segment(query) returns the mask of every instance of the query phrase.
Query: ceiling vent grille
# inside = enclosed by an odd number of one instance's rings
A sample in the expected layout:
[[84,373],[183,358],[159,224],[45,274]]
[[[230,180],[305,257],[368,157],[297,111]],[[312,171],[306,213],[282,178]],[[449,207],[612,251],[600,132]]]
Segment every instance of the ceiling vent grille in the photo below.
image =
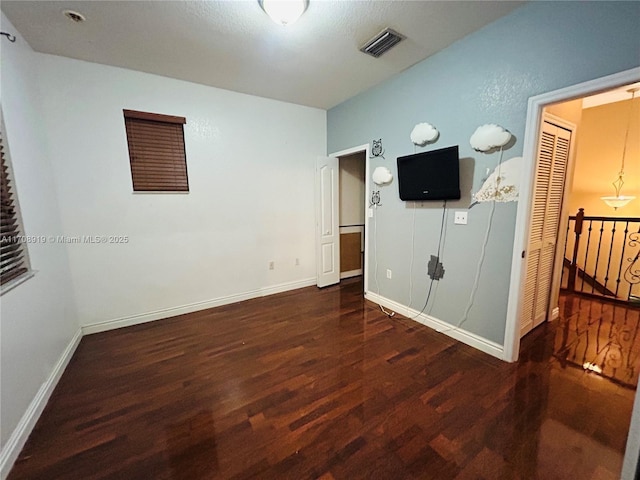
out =
[[404,36],[389,28],[387,28],[370,40],[359,49],[363,52],[376,58],[379,57],[405,38]]

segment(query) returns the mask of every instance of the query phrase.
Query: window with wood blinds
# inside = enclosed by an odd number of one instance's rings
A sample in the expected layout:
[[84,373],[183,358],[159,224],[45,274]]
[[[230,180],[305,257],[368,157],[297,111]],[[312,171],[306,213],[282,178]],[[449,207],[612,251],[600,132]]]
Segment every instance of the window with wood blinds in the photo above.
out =
[[161,192],[189,192],[183,126],[186,122],[184,117],[173,116],[128,110],[123,110],[128,143],[132,179],[134,191]]
[[22,234],[21,220],[18,203],[12,181],[9,156],[6,147],[4,132],[4,124],[0,132],[1,181],[1,208],[0,213],[1,217],[0,232],[0,284],[3,292],[9,288],[21,278],[29,273],[30,269],[26,246],[26,238]]

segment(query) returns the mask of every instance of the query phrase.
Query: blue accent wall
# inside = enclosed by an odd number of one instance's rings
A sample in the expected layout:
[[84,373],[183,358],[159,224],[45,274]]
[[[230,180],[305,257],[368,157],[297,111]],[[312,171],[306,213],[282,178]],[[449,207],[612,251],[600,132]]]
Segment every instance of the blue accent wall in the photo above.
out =
[[[429,284],[426,272],[428,259],[437,252],[443,202],[405,203],[398,199],[396,157],[416,152],[460,144],[462,200],[448,204],[441,258],[445,271],[444,278],[435,284],[426,313],[454,325],[461,321],[470,296],[491,209],[490,203],[476,205],[469,212],[469,223],[465,226],[453,225],[453,210],[469,208],[471,193],[480,188],[487,169],[494,170],[501,155],[478,153],[469,146],[469,138],[478,125],[497,122],[513,133],[517,141],[504,152],[503,160],[521,155],[528,97],[640,66],[640,2],[532,2],[465,38],[389,80],[329,110],[327,119],[328,141],[327,151],[331,153],[382,138],[385,158],[372,159],[372,170],[379,165],[387,166],[394,174],[394,183],[381,189],[382,204],[370,224],[369,288],[373,292],[417,310],[423,309]],[[478,290],[469,314],[461,328],[503,345],[516,210],[516,203],[497,203],[495,209]],[[436,143],[424,148],[415,148],[409,137],[415,123],[428,122],[439,128],[440,136]],[[392,280],[386,279],[386,268],[394,271]]]

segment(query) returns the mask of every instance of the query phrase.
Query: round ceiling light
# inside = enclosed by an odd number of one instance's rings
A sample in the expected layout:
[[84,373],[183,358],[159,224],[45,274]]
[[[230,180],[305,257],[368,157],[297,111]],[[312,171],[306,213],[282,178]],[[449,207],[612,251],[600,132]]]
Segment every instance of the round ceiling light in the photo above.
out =
[[63,13],[65,16],[71,20],[76,23],[80,23],[85,21],[87,19],[82,14],[76,11],[70,10],[64,10]]
[[257,0],[261,7],[269,16],[273,21],[281,25],[290,25],[296,22],[306,10],[309,4],[309,0]]

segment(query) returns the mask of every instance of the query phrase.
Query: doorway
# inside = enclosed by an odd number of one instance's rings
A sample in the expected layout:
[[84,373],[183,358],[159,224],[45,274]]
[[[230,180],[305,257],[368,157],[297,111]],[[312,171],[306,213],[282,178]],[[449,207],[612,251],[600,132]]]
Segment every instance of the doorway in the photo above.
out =
[[[636,158],[638,152],[635,122],[629,137],[629,125],[636,114],[640,100],[631,100],[628,92],[640,86],[637,82],[600,93],[545,106],[541,122],[529,239],[527,253],[526,277],[521,322],[521,336],[546,321],[558,319],[560,290],[582,292],[620,302],[628,301],[634,288],[633,283],[622,274],[628,262],[623,253],[629,254],[634,248],[627,248],[624,231],[634,232],[640,216],[640,203],[636,202],[616,210],[598,198],[612,188],[606,179],[614,179],[620,169],[620,154],[629,149],[628,158]],[[627,167],[626,192],[640,190],[640,164]],[[581,233],[582,217],[585,222],[585,239],[581,247],[575,239]]]
[[366,273],[368,269],[368,240],[367,236],[369,219],[367,214],[369,205],[367,195],[370,189],[369,180],[369,143],[333,153],[328,157],[319,157],[316,166],[316,222],[317,286],[322,287],[337,284],[343,279],[363,275],[364,294],[368,291],[368,282]]
[[364,150],[353,154],[338,157],[339,169],[339,225],[340,247],[340,280],[363,275],[364,269],[365,220],[366,209],[362,199],[366,197],[365,182],[366,159]]
[[[521,313],[523,305],[526,270],[526,255],[531,228],[530,219],[533,205],[535,172],[537,167],[536,157],[537,143],[540,133],[540,127],[544,109],[550,105],[600,93],[640,81],[640,68],[636,68],[533,97],[529,98],[524,140],[522,182],[517,211],[511,273],[503,354],[503,360],[514,362],[518,359],[520,344]],[[621,478],[635,478],[640,465],[638,454],[640,447],[640,407],[640,397],[636,394],[623,464]]]
[[524,302],[524,289],[526,282],[526,256],[531,228],[530,220],[534,201],[534,181],[537,167],[536,156],[541,123],[545,107],[558,103],[592,95],[640,81],[640,67],[629,70],[533,97],[529,98],[524,140],[523,155],[522,181],[518,204],[512,257],[510,283],[503,353],[503,359],[514,363],[518,358],[521,334],[521,321]]

